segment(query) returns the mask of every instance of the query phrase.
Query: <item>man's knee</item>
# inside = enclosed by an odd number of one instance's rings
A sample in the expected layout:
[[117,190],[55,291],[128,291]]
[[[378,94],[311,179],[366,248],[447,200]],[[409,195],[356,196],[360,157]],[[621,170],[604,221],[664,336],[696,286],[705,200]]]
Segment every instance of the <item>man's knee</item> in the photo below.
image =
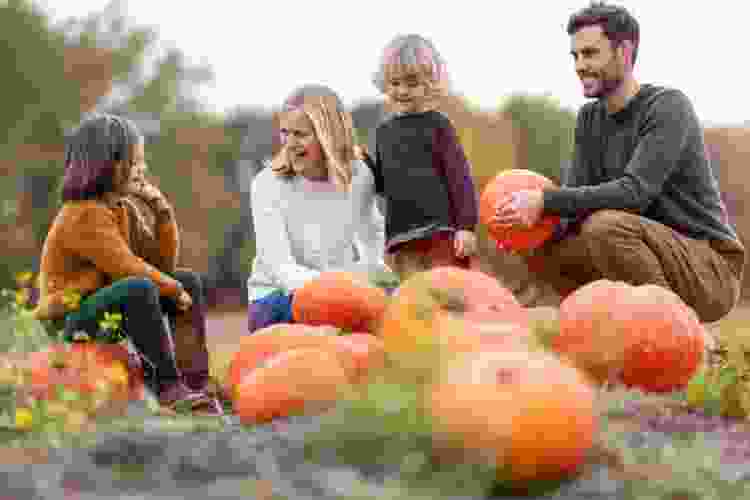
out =
[[603,209],[595,212],[586,218],[582,223],[580,234],[585,238],[595,238],[608,235],[615,231],[630,228],[635,228],[638,224],[638,216],[634,214],[619,210]]

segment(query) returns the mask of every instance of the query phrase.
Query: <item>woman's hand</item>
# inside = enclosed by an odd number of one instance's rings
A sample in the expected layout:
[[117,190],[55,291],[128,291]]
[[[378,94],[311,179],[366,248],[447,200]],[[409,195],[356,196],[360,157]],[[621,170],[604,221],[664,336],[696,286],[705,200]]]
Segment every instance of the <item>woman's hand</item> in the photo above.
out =
[[472,231],[460,230],[455,233],[454,244],[454,249],[456,257],[461,258],[466,258],[475,255],[477,250],[477,243],[475,235]]
[[191,308],[192,304],[192,299],[188,292],[183,289],[176,299],[176,304],[178,309],[183,312],[187,311]]

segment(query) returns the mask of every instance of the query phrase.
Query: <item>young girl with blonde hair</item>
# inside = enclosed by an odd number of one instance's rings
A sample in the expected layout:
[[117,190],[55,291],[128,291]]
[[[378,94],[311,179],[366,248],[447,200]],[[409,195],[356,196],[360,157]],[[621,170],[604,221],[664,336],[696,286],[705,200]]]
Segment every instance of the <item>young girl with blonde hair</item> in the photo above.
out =
[[478,222],[478,201],[468,162],[454,127],[448,118],[436,109],[440,98],[448,92],[449,85],[445,62],[431,42],[419,35],[396,36],[385,48],[373,82],[397,111],[376,128],[376,151],[372,159],[363,147],[362,153],[374,173],[377,193],[383,195],[387,204],[386,232],[387,238],[386,249],[394,269],[403,280],[413,273],[439,266],[474,267],[476,248],[475,228]]
[[366,165],[354,157],[352,120],[338,96],[326,86],[309,85],[297,89],[286,99],[278,118],[277,138],[282,146],[271,162],[271,167],[263,170],[252,181],[251,200],[256,246],[256,255],[248,282],[249,311],[248,328],[251,333],[274,323],[292,322],[291,305],[294,290],[324,271],[345,269],[369,272],[386,269],[383,259],[384,237],[384,221],[375,203],[373,175]]

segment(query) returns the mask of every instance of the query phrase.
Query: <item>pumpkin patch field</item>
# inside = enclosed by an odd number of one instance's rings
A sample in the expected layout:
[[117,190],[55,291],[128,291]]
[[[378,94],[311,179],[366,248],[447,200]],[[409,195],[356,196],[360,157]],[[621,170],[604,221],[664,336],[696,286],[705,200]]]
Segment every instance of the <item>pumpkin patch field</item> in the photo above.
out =
[[[155,416],[165,422],[179,420],[216,433],[238,427],[249,433],[283,428],[301,418],[317,418],[316,431],[304,434],[304,452],[310,463],[328,456],[354,469],[379,467],[398,472],[377,495],[356,498],[501,498],[522,495],[534,498],[579,491],[602,466],[633,495],[612,498],[678,498],[687,491],[735,492],[734,499],[745,496],[745,481],[727,479],[731,460],[741,468],[750,462],[750,388],[747,384],[750,312],[741,308],[718,329],[700,324],[692,310],[668,290],[600,280],[578,289],[556,307],[525,308],[494,278],[481,272],[445,267],[412,276],[388,294],[372,279],[343,273],[323,276],[297,297],[295,317],[304,321],[277,325],[246,335],[246,311],[209,316],[207,327],[213,384],[226,401],[229,418],[223,423],[209,417]],[[123,344],[74,343],[34,340],[38,330],[20,310],[7,328],[24,338],[9,344],[0,369],[0,385],[19,387],[3,407],[6,428],[38,443],[44,436],[93,435],[129,417],[129,403],[149,399],[142,369]],[[662,447],[636,445],[634,435],[651,442],[664,439]],[[709,330],[717,337],[717,345],[707,350]]]

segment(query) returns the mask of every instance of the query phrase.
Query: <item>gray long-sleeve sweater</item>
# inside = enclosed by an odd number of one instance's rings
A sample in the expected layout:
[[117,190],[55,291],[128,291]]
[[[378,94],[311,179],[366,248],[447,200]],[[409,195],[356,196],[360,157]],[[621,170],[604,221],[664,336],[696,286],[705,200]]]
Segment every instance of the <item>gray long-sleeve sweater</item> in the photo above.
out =
[[645,84],[623,109],[610,115],[603,100],[586,104],[580,111],[577,118],[574,159],[568,171],[563,173],[562,186],[558,191],[544,191],[544,212],[563,216],[564,224],[572,227],[593,211],[601,209],[627,210],[669,226],[686,236],[697,239],[738,239],[735,229],[729,221],[716,178],[706,157],[702,129],[691,103],[683,93],[677,90]]

